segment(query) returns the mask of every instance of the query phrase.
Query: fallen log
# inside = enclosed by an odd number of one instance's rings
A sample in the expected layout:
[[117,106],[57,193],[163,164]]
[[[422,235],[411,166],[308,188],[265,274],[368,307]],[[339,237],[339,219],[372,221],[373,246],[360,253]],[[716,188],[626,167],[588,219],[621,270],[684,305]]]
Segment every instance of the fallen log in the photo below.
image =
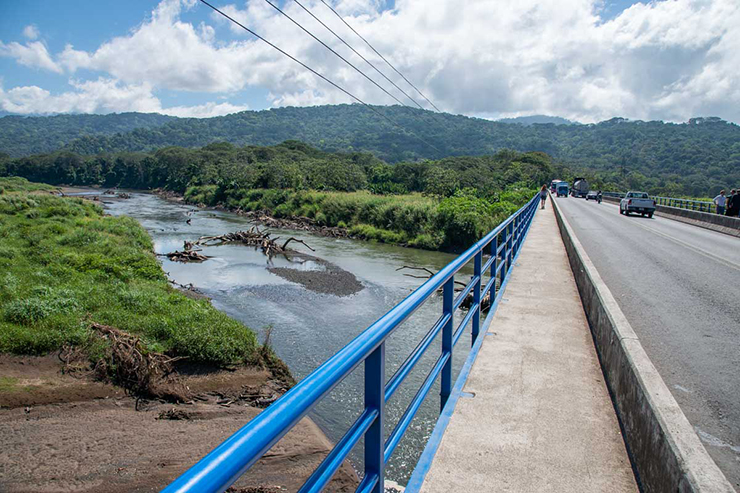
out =
[[165,254],[169,260],[173,261],[182,262],[202,262],[208,259],[208,257],[200,253],[196,250],[187,250],[182,251],[177,251]]

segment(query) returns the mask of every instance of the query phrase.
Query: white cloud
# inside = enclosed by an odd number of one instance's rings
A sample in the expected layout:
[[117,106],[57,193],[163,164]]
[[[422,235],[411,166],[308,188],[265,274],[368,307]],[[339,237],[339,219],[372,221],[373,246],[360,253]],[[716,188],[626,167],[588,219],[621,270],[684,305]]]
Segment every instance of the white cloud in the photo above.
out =
[[249,109],[245,106],[239,106],[228,103],[215,103],[211,102],[201,105],[163,108],[159,99],[152,94],[152,87],[148,84],[123,84],[113,79],[98,78],[98,80],[81,82],[73,80],[69,82],[74,90],[55,95],[37,86],[21,86],[5,91],[0,86],[0,109],[8,112],[22,114],[89,113],[103,113],[135,111],[148,113],[153,112],[183,117],[209,117],[223,115]]
[[36,86],[15,87],[7,91],[0,92],[0,106],[3,110],[14,113],[26,114],[31,113],[43,114],[56,113],[103,113],[132,111],[151,112],[158,111],[161,107],[159,100],[152,95],[150,86],[146,84],[134,85],[121,85],[113,79],[101,79],[83,82],[69,81],[75,90],[55,95]]
[[62,69],[51,57],[45,45],[39,41],[29,42],[23,45],[17,42],[13,42],[5,44],[0,40],[0,56],[5,56],[15,58],[21,64],[33,68],[40,68],[58,73],[62,73]]
[[[397,0],[392,10],[382,10],[379,0],[342,0],[333,2],[339,12],[384,55],[442,109],[455,113],[492,116],[543,113],[588,122],[623,116],[628,118],[682,120],[693,116],[714,115],[740,122],[740,9],[738,0],[661,0],[636,4],[609,21],[598,17],[604,0]],[[113,38],[91,51],[77,50],[70,44],[53,60],[40,42],[0,44],[0,54],[14,57],[22,64],[57,71],[95,70],[124,88],[146,87],[151,90],[211,92],[221,97],[256,86],[268,89],[270,105],[306,105],[347,102],[351,99],[215,13],[196,25],[180,19],[185,10],[206,7],[193,0],[163,0],[148,18],[124,36]],[[233,17],[368,102],[388,105],[394,102],[261,0],[239,0],[239,4],[217,5]],[[402,86],[408,87],[318,0],[304,0],[304,4]],[[283,5],[284,10],[378,81],[382,79],[291,1]],[[174,108],[170,111],[210,114],[234,108],[211,103],[190,109]],[[239,35],[236,41],[224,41],[224,27]],[[410,88],[406,91],[421,103],[423,99]]]
[[203,118],[221,116],[243,111],[250,109],[245,105],[233,105],[229,103],[220,103],[210,102],[202,105],[171,107],[158,111],[161,113],[181,117],[188,117]]
[[31,25],[26,26],[23,31],[23,35],[27,38],[31,40],[34,40],[38,38],[40,34],[38,29],[36,25],[31,24]]
[[[736,0],[667,0],[636,4],[608,22],[599,17],[600,0],[477,0],[396,1],[394,10],[381,11],[375,1],[345,0],[336,6],[346,19],[441,108],[454,113],[495,115],[502,114],[553,114],[588,123],[622,115],[630,118],[684,120],[697,115],[717,115],[740,122],[740,86],[739,57],[740,5]],[[259,0],[252,0],[241,10],[232,5],[223,8],[246,25],[268,35],[269,39],[351,90],[367,102],[386,104],[393,102]],[[274,60],[270,76],[252,76],[250,84],[270,83],[272,105],[306,105],[345,101],[349,99],[311,76],[300,77],[301,69],[281,62],[278,54],[265,53]],[[393,73],[318,1],[308,1],[309,8],[388,73]],[[286,4],[286,11],[343,54],[346,50],[294,4]],[[371,75],[375,73],[354,56],[350,58]],[[406,91],[421,103],[423,99],[410,88]]]

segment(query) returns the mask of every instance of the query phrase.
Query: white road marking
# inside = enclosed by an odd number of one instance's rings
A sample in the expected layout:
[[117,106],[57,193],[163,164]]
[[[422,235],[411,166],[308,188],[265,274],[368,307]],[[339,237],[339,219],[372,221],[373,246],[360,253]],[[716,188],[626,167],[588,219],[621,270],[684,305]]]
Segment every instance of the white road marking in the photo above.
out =
[[[655,229],[636,222],[631,223],[647,231],[652,232],[668,240],[685,247],[699,254],[716,261],[736,270],[740,270],[740,264],[734,262],[725,258],[712,254],[690,244],[671,235],[659,231]],[[616,209],[620,206],[616,204],[606,204],[611,205]]]
[[668,240],[680,245],[708,258],[724,264],[729,267],[740,271],[740,265],[724,258],[705,251],[690,244],[671,235],[659,231],[655,229],[638,223],[633,223],[637,226],[645,230],[650,231]]

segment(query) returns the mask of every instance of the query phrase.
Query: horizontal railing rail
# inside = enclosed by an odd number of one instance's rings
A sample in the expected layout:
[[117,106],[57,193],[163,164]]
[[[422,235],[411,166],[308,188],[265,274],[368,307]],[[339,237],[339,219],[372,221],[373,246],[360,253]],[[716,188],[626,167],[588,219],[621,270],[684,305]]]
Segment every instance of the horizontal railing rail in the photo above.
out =
[[[660,196],[650,196],[651,199],[655,200],[656,204],[664,206],[711,213],[716,212],[716,207],[714,203],[710,201],[703,201],[686,199]],[[624,198],[626,194],[618,192],[603,192],[603,196],[617,198]]]
[[[221,492],[227,489],[308,413],[324,397],[360,365],[364,364],[364,409],[345,434],[300,489],[301,493],[322,491],[357,443],[364,437],[364,475],[357,492],[383,493],[385,467],[436,380],[441,377],[440,410],[444,409],[452,390],[452,359],[453,349],[468,325],[472,325],[471,336],[473,345],[480,334],[481,300],[490,292],[491,307],[501,294],[500,287],[511,271],[512,263],[535,214],[539,200],[536,195],[528,203],[423,284],[286,393],[198,462],[162,491],[169,493],[197,492],[202,493]],[[386,383],[385,341],[396,329],[441,288],[442,292],[442,314]],[[388,438],[384,440],[385,406],[440,333],[442,346],[440,355]],[[474,273],[466,286],[455,298],[453,277],[472,260]],[[455,312],[472,291],[473,300],[461,322],[454,328]],[[490,277],[485,288],[481,289],[485,273]],[[491,258],[483,266],[483,255],[489,253]]]
[[656,196],[650,196],[659,205],[678,208],[710,213],[716,211],[716,207],[714,203],[710,201],[701,201],[668,197]]
[[620,198],[624,198],[625,194],[626,193],[614,192],[603,192],[602,195],[606,197]]

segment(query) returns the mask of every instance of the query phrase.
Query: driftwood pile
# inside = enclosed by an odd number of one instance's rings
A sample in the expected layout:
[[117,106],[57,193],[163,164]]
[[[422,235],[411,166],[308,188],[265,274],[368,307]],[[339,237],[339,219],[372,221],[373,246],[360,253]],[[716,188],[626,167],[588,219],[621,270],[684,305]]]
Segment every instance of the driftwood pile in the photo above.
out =
[[251,211],[245,212],[237,208],[236,213],[247,217],[251,220],[270,228],[281,228],[290,229],[315,233],[325,237],[342,238],[351,238],[347,228],[324,226],[317,224],[315,220],[302,216],[295,216],[288,218],[276,218],[271,216],[265,211]]
[[183,357],[172,358],[163,354],[151,351],[145,348],[138,337],[113,327],[96,323],[92,323],[90,327],[103,337],[109,341],[107,358],[100,360],[95,369],[102,375],[106,375],[111,377],[121,386],[133,394],[141,396],[152,396],[177,401],[184,401],[188,393],[187,387],[174,375],[173,363]]
[[259,248],[263,253],[269,257],[289,251],[287,247],[291,242],[301,243],[312,251],[316,251],[303,241],[292,237],[289,238],[281,244],[278,243],[279,237],[272,238],[269,232],[260,230],[255,225],[246,231],[239,231],[213,236],[204,236],[193,242],[186,242],[185,245],[186,250],[198,245],[207,246],[219,245],[229,243],[238,243]]
[[[424,267],[403,266],[396,269],[398,271],[405,269],[425,271],[427,275],[416,275],[405,273],[404,276],[421,279],[428,279],[434,276],[436,273]],[[464,309],[468,309],[473,305],[474,297],[472,290],[466,296],[460,307]],[[481,306],[481,311],[487,311],[491,305],[490,290],[481,300],[480,304]],[[466,288],[467,283],[455,280],[454,283],[455,284],[454,293],[460,293]],[[482,283],[481,289],[485,286]]]
[[198,252],[201,250],[196,250],[188,249],[186,245],[186,248],[182,251],[177,251],[166,254],[167,258],[172,261],[181,262],[202,262],[208,259],[208,257]]
[[254,226],[248,230],[232,232],[220,235],[210,236],[203,236],[194,241],[184,241],[183,251],[177,251],[166,254],[169,259],[173,261],[184,262],[201,262],[208,259],[208,257],[198,252],[202,250],[195,248],[199,246],[215,246],[224,244],[235,243],[251,246],[261,249],[264,254],[270,258],[277,254],[283,254],[289,252],[288,245],[292,242],[300,243],[307,247],[310,251],[315,251],[313,248],[302,240],[292,237],[285,240],[282,244],[278,243],[279,237],[272,238],[270,233],[266,231],[261,231],[258,227]]

